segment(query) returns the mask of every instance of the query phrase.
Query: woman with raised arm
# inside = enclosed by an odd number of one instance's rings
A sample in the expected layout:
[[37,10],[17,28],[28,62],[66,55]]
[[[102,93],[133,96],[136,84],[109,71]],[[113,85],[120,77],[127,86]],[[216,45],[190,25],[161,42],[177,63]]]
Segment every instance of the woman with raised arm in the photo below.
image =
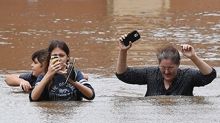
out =
[[157,57],[159,64],[158,66],[148,66],[140,68],[130,67],[127,66],[127,58],[128,50],[132,47],[132,42],[127,46],[124,45],[123,40],[126,36],[120,38],[119,45],[119,49],[120,47],[119,53],[116,70],[116,76],[122,81],[129,84],[141,84],[139,85],[147,84],[147,91],[145,96],[166,95],[178,95],[193,96],[193,87],[204,86],[212,82],[216,77],[216,70],[210,66],[205,62],[196,54],[194,49],[191,45],[185,44],[181,45],[181,51],[183,55],[191,60],[195,64],[198,69],[188,68],[182,68],[184,69],[179,68],[180,62],[180,55],[178,50],[174,47],[170,45],[160,49],[157,54]]

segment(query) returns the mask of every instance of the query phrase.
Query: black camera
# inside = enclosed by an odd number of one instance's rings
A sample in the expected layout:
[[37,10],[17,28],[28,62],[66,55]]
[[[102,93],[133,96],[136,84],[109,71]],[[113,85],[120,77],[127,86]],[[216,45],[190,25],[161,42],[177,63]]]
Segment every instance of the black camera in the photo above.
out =
[[133,43],[134,42],[138,40],[139,38],[140,40],[140,34],[135,30],[131,32],[124,38],[126,39],[123,39],[122,43],[123,42],[125,46],[128,46],[130,41]]

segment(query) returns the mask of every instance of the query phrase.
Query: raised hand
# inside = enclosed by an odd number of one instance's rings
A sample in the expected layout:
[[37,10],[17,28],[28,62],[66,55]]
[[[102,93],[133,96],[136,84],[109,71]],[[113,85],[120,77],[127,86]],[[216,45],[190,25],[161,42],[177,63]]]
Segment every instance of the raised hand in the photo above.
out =
[[190,59],[194,57],[195,56],[196,56],[195,50],[194,49],[191,45],[187,44],[183,44],[182,46],[181,44],[181,51],[185,57],[190,58]]
[[50,60],[49,67],[48,68],[48,72],[53,75],[56,73],[58,73],[62,68],[61,63],[57,57],[56,59],[54,59]]
[[119,38],[119,42],[118,42],[120,50],[125,51],[126,51],[132,47],[132,43],[130,41],[129,44],[130,45],[126,46],[124,45],[123,40],[124,39],[125,39],[127,35],[126,34],[124,35]]

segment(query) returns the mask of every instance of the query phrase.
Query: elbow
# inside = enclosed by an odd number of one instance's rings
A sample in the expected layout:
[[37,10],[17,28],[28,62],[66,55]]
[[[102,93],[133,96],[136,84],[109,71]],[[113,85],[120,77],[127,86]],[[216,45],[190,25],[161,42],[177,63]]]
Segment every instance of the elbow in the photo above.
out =
[[217,73],[215,69],[213,67],[212,70],[208,75],[205,76],[211,76],[209,77],[213,78],[213,80],[217,77]]
[[95,97],[95,93],[94,93],[90,96],[85,98],[88,100],[93,100]]
[[128,69],[128,67],[126,67],[126,68],[122,70],[116,69],[115,75],[116,74],[117,75],[124,74]]
[[92,93],[88,96],[83,97],[86,98],[88,100],[93,100],[95,97],[95,93],[93,89],[92,88]]
[[30,102],[36,102],[40,100],[30,97]]
[[7,85],[10,86],[11,86],[11,85],[7,78],[4,80]]
[[33,96],[32,91],[29,95],[29,98],[30,102],[34,102],[39,101],[39,100],[40,99],[35,96]]

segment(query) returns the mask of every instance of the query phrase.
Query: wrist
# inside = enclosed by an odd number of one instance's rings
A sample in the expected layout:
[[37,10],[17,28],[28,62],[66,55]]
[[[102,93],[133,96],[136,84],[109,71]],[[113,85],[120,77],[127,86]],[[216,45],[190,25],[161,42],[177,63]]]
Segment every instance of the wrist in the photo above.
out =
[[50,73],[47,72],[44,77],[46,80],[51,80],[53,78],[54,74]]
[[195,53],[195,55],[193,55],[189,58],[193,61],[194,61],[198,59],[198,57]]
[[127,55],[127,50],[120,50],[119,55],[121,57],[125,57],[126,59]]
[[79,82],[75,81],[70,80],[69,82],[72,86],[76,87],[78,83]]
[[122,54],[127,54],[128,49],[120,49],[119,53],[120,52]]
[[69,82],[72,84],[74,84],[78,82],[71,79],[69,79]]
[[56,72],[48,71],[47,71],[45,75],[46,76],[50,77],[54,75],[55,73]]

